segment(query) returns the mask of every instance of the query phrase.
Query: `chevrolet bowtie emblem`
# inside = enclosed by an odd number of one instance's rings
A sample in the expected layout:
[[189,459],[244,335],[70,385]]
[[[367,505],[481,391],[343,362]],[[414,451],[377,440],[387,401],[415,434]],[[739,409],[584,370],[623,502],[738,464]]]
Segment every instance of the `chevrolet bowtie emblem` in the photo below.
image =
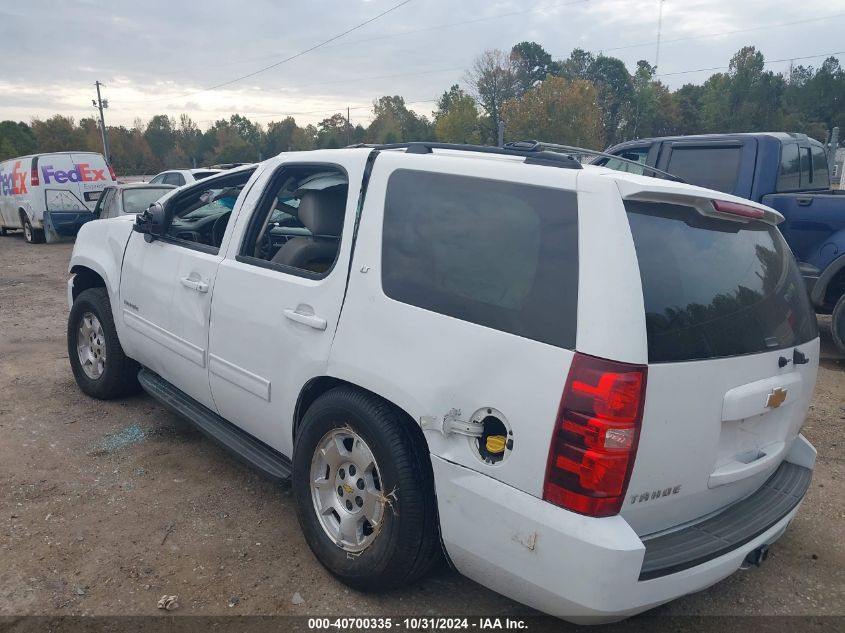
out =
[[348,494],[352,494],[355,490],[348,484],[344,483],[342,486],[343,490]]
[[787,390],[780,388],[776,388],[771,391],[768,395],[766,403],[766,407],[774,409],[779,407],[783,404],[786,399],[787,395]]

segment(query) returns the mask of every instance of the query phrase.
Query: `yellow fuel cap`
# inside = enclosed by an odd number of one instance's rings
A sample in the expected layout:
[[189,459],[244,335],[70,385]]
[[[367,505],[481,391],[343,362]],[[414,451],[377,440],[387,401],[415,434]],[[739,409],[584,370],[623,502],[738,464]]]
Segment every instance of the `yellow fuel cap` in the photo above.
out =
[[493,435],[486,438],[486,450],[492,454],[498,454],[503,453],[505,449],[506,439],[504,435]]

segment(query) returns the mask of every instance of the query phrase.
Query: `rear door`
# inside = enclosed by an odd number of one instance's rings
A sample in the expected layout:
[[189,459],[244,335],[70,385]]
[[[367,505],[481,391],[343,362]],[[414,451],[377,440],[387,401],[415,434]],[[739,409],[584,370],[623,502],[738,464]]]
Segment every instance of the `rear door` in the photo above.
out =
[[704,215],[690,205],[628,200],[625,204],[639,266],[645,310],[649,362],[645,410],[637,456],[622,514],[639,534],[650,534],[702,517],[754,492],[780,464],[803,423],[816,378],[818,343],[816,323],[794,258],[775,225],[740,217]]

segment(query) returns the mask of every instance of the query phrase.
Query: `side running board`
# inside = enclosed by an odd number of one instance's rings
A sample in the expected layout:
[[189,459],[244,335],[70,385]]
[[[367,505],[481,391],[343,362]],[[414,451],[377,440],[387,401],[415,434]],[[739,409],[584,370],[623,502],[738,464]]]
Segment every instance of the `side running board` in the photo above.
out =
[[143,389],[151,396],[170,410],[192,423],[205,435],[231,452],[239,459],[255,468],[265,476],[279,483],[286,483],[290,481],[292,472],[292,463],[288,458],[251,435],[240,429],[181,391],[158,375],[147,369],[141,369],[138,379]]

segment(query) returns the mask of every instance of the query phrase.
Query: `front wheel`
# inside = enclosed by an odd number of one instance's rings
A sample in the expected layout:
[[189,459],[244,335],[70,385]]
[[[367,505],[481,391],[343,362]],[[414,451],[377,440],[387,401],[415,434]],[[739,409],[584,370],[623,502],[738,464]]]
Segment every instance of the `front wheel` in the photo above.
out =
[[105,288],[94,288],[83,291],[75,300],[69,315],[67,333],[68,356],[75,379],[81,390],[92,397],[100,399],[112,399],[135,393],[139,387],[137,380],[139,365],[124,354],[115,329],[108,293]]
[[422,576],[440,559],[439,537],[431,465],[423,440],[402,413],[381,398],[351,387],[340,387],[323,394],[306,412],[294,448],[293,481],[298,517],[308,544],[320,562],[341,581],[356,589],[371,591],[407,585]]
[[845,354],[845,293],[836,302],[831,319],[831,331],[833,340],[839,351]]

